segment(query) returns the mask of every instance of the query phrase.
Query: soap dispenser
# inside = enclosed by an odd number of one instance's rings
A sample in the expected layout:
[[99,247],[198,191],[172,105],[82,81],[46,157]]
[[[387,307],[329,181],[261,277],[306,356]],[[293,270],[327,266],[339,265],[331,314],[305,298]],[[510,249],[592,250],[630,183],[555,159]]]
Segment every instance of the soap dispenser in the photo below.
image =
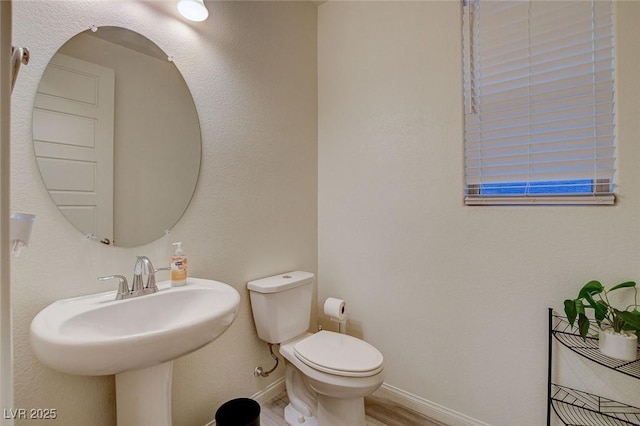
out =
[[182,242],[176,242],[172,243],[176,248],[175,252],[171,259],[171,287],[183,286],[187,284],[187,259],[182,248]]

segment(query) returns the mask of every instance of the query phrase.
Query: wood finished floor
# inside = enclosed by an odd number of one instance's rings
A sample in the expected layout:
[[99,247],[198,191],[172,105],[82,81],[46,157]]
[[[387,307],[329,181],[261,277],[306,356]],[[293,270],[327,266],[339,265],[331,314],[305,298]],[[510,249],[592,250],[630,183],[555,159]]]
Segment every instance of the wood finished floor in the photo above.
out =
[[[401,406],[389,400],[373,396],[365,398],[365,407],[367,426],[447,426],[443,424],[427,418],[420,414],[414,411]],[[284,419],[284,408],[289,402],[285,390],[270,401],[262,406],[260,423],[261,421],[261,426],[287,426]]]

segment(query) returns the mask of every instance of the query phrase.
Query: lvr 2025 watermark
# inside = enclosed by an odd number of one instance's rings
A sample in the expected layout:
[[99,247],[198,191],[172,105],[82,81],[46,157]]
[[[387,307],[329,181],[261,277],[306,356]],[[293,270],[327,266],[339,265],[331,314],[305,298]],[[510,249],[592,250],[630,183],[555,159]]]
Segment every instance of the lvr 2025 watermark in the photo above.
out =
[[56,419],[58,414],[57,409],[47,409],[35,408],[31,409],[19,408],[15,408],[11,409],[3,409],[3,419],[28,419],[51,420]]

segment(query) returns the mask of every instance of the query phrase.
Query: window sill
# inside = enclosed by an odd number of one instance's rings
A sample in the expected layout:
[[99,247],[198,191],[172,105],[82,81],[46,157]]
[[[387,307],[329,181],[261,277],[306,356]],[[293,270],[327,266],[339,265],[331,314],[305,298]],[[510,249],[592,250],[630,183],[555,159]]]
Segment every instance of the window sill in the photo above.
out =
[[598,205],[615,205],[615,194],[602,194],[600,195],[543,195],[521,196],[465,196],[465,204],[469,206],[504,205]]

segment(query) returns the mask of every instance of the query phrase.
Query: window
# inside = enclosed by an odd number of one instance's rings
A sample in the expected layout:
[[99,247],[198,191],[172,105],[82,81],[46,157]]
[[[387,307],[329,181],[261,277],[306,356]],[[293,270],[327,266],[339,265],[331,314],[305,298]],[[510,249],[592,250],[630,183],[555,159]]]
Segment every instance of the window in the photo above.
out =
[[615,171],[613,21],[611,1],[511,1],[465,0],[464,10],[465,140],[465,202],[470,205],[490,204],[613,204]]

